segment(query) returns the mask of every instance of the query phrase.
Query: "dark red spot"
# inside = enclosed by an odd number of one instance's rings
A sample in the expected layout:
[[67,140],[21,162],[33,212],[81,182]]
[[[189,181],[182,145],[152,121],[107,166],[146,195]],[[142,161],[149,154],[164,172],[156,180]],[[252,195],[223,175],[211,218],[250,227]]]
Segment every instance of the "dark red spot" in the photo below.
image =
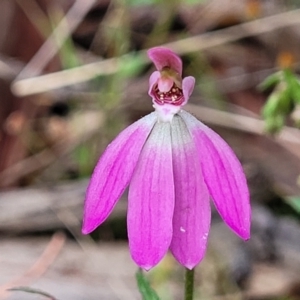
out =
[[152,91],[153,97],[154,95],[155,100],[154,100],[157,104],[162,105],[168,103],[166,104],[171,104],[176,106],[180,106],[184,101],[183,92],[182,94],[182,89],[178,88],[175,83],[174,83],[171,89],[167,92],[160,92],[157,85],[155,85]]

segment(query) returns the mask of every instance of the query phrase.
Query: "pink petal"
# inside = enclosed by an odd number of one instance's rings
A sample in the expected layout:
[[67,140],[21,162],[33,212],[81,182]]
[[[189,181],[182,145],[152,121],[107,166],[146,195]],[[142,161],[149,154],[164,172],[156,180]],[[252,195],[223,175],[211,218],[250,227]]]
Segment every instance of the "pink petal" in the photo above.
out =
[[158,81],[161,76],[160,72],[158,71],[156,71],[152,73],[149,79],[149,88],[148,93],[151,98],[152,96],[152,91],[154,86]]
[[190,76],[183,78],[182,87],[184,99],[184,102],[181,104],[184,105],[188,102],[188,100],[194,89],[195,83],[195,78],[191,76]]
[[179,56],[169,49],[162,47],[154,47],[156,48],[152,48],[147,51],[148,56],[155,66],[158,71],[161,71],[164,67],[168,67],[172,69],[180,75],[182,74],[182,62]]
[[83,223],[82,232],[88,234],[101,224],[108,216],[118,200],[128,185],[130,181],[141,151],[149,134],[153,127],[157,117],[155,113],[151,113],[133,124],[120,133],[117,137],[107,148],[97,164],[93,173],[87,190],[85,202]]
[[171,78],[167,77],[161,77],[158,81],[158,88],[160,92],[166,92],[170,91],[174,83],[174,82]]
[[174,189],[171,144],[170,127],[170,123],[159,122],[154,127],[141,153],[137,167],[132,178],[129,190],[129,203],[127,220],[128,224],[128,234],[130,250],[133,260],[140,266],[148,270],[157,264],[163,257],[166,253],[171,242],[172,234],[172,219],[174,208]]
[[203,258],[206,250],[208,233],[209,233],[211,216],[209,194],[202,175],[201,167],[199,157],[195,145],[183,120],[179,116],[175,116],[172,125],[172,140],[173,162],[174,173],[175,195],[175,206],[173,220],[173,237],[170,249],[180,264],[190,269],[194,268]]
[[250,238],[250,219],[251,211],[249,197],[249,193],[245,176],[241,165],[231,148],[227,144],[219,135],[199,121],[189,113],[181,111],[180,115],[186,123],[192,136],[195,141],[198,152],[201,158],[201,162],[204,178],[216,207],[223,219],[232,230],[245,240]]

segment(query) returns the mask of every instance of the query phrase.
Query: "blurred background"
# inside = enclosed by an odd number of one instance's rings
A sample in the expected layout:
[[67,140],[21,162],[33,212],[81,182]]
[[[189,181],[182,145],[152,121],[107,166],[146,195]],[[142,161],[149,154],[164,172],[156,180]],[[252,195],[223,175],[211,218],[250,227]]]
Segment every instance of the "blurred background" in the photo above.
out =
[[[92,236],[82,236],[80,231],[84,196],[89,177],[100,155],[106,146],[123,128],[153,110],[151,100],[147,94],[149,76],[154,69],[145,55],[147,48],[163,44],[180,54],[184,63],[184,74],[197,77],[195,90],[186,109],[215,130],[233,147],[243,165],[250,186],[253,211],[252,238],[247,244],[235,237],[214,212],[207,256],[196,270],[196,299],[300,300],[300,133],[297,128],[300,118],[299,97],[288,108],[286,115],[274,131],[263,119],[261,113],[266,102],[275,92],[270,86],[263,90],[259,86],[269,75],[288,69],[296,79],[300,60],[300,0],[173,0],[169,1],[147,0],[0,0],[0,299],[53,299],[78,300],[109,299],[140,299],[134,277],[136,270],[128,252],[126,226],[126,194],[122,198],[111,216]],[[171,256],[167,256],[160,265],[146,275],[163,300],[182,299],[183,271]],[[280,84],[275,95],[285,86]]]

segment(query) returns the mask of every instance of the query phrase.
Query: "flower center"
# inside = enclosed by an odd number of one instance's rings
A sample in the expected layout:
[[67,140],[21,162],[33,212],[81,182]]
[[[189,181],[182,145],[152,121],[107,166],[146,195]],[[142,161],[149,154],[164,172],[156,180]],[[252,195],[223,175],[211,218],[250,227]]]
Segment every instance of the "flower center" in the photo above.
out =
[[168,92],[161,92],[156,84],[153,90],[153,94],[155,99],[154,101],[158,104],[160,105],[167,104],[172,104],[176,106],[180,106],[184,101],[184,99],[182,89],[176,86],[175,82]]

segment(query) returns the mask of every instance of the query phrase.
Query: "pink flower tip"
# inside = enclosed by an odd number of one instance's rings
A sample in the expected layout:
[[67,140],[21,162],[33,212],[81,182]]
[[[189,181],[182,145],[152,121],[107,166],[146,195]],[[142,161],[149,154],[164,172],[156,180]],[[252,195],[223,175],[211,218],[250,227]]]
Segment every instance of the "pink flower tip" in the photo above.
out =
[[186,104],[194,88],[195,82],[195,78],[191,76],[182,79],[182,62],[179,56],[169,49],[162,47],[156,47],[148,50],[148,55],[156,67],[157,70],[150,76],[149,83],[149,90],[148,92],[152,99],[153,105],[157,112],[161,121],[172,121],[173,116],[179,112],[181,108]]
[[162,71],[165,67],[166,68],[174,70],[180,77],[182,74],[182,62],[179,56],[175,53],[169,49],[164,47],[156,47],[149,49],[147,52],[148,56],[155,66],[158,71]]

